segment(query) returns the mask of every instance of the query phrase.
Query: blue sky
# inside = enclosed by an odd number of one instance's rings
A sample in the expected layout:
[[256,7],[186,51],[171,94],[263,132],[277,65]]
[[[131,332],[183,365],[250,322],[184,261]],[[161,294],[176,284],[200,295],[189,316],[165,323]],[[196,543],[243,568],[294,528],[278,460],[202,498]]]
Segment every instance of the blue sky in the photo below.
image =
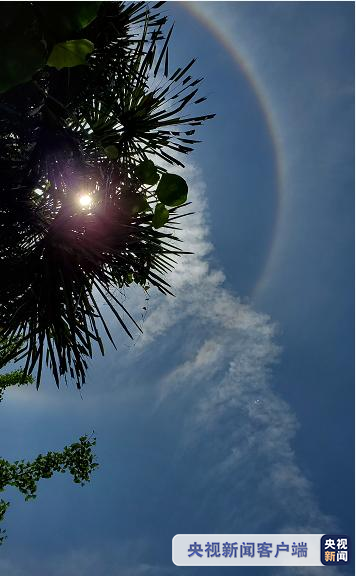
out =
[[[171,538],[178,533],[354,533],[354,239],[354,4],[344,2],[224,2],[168,3],[164,9],[176,22],[171,54],[173,65],[197,56],[196,73],[205,77],[206,109],[218,114],[201,132],[203,142],[188,160],[185,173],[196,215],[187,218],[182,236],[193,255],[183,259],[170,279],[177,298],[166,298],[152,292],[142,331],[131,345],[112,321],[119,351],[109,348],[104,359],[97,356],[90,367],[87,384],[81,394],[64,386],[58,392],[49,375],[39,390],[11,390],[1,405],[2,456],[9,458],[29,457],[61,447],[86,432],[95,431],[98,441],[96,452],[100,466],[89,485],[80,489],[63,476],[41,484],[37,501],[25,503],[11,491],[12,505],[5,520],[9,537],[0,554],[0,573],[9,576],[142,576],[198,573],[198,569],[176,568],[171,561]],[[127,292],[126,303],[140,315],[146,300],[139,291]],[[269,570],[265,573],[299,574],[298,569]],[[279,179],[276,170],[276,146],[283,177]],[[201,18],[215,23],[214,35]],[[320,569],[300,570],[306,576]],[[218,37],[217,29],[225,37],[225,46]]]

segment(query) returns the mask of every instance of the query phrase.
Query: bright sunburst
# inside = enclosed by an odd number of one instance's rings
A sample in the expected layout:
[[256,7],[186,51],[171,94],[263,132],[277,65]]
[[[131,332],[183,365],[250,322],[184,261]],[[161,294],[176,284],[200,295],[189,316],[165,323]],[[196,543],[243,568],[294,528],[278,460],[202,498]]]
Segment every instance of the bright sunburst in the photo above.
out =
[[79,202],[80,204],[83,208],[90,207],[93,201],[92,197],[88,194],[83,194],[79,196]]

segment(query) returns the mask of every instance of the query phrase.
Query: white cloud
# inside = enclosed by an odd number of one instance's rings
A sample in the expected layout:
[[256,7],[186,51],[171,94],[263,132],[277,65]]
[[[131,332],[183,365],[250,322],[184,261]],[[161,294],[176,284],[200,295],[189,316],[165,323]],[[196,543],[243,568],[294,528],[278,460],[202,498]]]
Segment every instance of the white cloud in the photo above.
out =
[[[298,421],[289,406],[274,389],[271,371],[281,352],[276,342],[276,328],[267,316],[257,312],[224,287],[224,274],[211,265],[212,246],[210,242],[205,187],[199,169],[189,166],[188,177],[195,214],[184,231],[185,248],[194,251],[194,255],[183,257],[170,279],[177,298],[154,298],[151,304],[152,310],[144,326],[144,335],[140,343],[141,349],[155,350],[167,339],[176,338],[182,352],[180,360],[157,383],[158,406],[162,409],[184,397],[189,397],[189,407],[182,416],[181,441],[182,459],[186,453],[210,453],[209,471],[191,471],[192,482],[215,485],[219,491],[219,480],[230,485],[230,497],[223,502],[227,526],[232,529],[231,519],[241,510],[240,504],[233,501],[245,493],[248,504],[242,516],[241,531],[257,531],[265,522],[265,514],[270,514],[274,529],[283,532],[323,532],[335,522],[319,510],[313,487],[298,464],[293,448],[293,441],[298,428]],[[233,478],[237,479],[235,489],[233,485]],[[264,528],[268,531],[268,521]]]

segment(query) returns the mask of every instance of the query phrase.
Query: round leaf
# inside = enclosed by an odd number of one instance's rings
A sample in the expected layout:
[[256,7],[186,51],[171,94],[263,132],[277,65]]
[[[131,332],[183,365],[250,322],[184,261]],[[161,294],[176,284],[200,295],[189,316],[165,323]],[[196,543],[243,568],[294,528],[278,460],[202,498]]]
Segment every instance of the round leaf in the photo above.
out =
[[65,42],[57,43],[53,48],[47,62],[47,65],[57,68],[58,70],[65,68],[86,64],[86,56],[94,51],[94,44],[90,41],[86,39],[81,39],[77,40],[70,40]]
[[33,74],[45,65],[47,54],[37,25],[35,12],[30,2],[14,2],[6,4],[3,10],[0,25],[1,51],[0,84],[0,93],[4,92],[18,85],[31,80]]
[[5,38],[2,42],[2,57],[0,71],[0,92],[2,93],[15,86],[31,80],[34,73],[45,65],[46,61],[46,52],[39,39],[30,36],[22,34],[22,37],[14,34],[10,39]]
[[136,167],[135,172],[136,175],[143,184],[153,185],[157,183],[159,179],[159,175],[158,174],[157,169],[152,160],[147,159]]
[[181,176],[173,174],[165,173],[162,177],[157,187],[156,193],[159,200],[166,205],[174,207],[185,203],[187,199],[188,191],[188,187],[186,182]]
[[141,213],[150,210],[150,206],[147,200],[143,194],[139,194],[135,196],[132,209],[132,213],[135,214]]
[[102,2],[90,1],[76,1],[64,3],[62,2],[44,2],[38,3],[36,7],[41,16],[47,41],[53,43],[72,38],[75,32],[88,26],[96,17]]
[[152,223],[153,227],[157,229],[164,226],[168,221],[169,217],[169,212],[165,206],[160,203],[156,205],[156,206],[152,221]]
[[114,145],[110,145],[106,147],[105,146],[104,150],[109,160],[115,160],[118,158],[119,154],[118,148]]
[[99,9],[102,2],[94,1],[86,2],[80,1],[78,2],[71,2],[71,8],[73,15],[72,17],[74,21],[74,14],[76,9],[76,17],[78,28],[82,29],[89,25],[96,17]]

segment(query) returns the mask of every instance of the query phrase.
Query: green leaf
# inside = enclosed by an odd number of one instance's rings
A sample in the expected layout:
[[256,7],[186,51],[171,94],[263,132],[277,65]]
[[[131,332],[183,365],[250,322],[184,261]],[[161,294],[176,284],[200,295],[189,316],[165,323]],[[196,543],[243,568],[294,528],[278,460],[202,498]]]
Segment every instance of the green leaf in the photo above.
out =
[[153,185],[157,183],[159,179],[159,175],[158,174],[157,169],[152,160],[146,159],[140,164],[136,167],[135,172],[136,175],[143,184]]
[[102,2],[95,1],[87,2],[80,1],[78,2],[71,2],[71,8],[73,12],[73,22],[75,18],[79,29],[85,28],[87,26],[96,18],[99,9]]
[[105,146],[104,150],[109,160],[115,160],[117,159],[119,155],[119,151],[117,147],[114,145],[110,145],[106,147]]
[[86,39],[80,39],[78,40],[71,40],[59,43],[54,46],[50,55],[47,61],[47,65],[57,68],[59,70],[63,68],[67,68],[86,64],[86,56],[94,51],[94,44],[90,41]]
[[30,80],[36,71],[45,65],[46,59],[46,54],[43,46],[35,39],[27,37],[22,38],[16,37],[6,44],[2,46],[2,54],[0,72],[0,94],[18,85]]
[[180,176],[174,174],[164,173],[158,185],[156,192],[158,199],[163,203],[168,206],[178,206],[185,203],[187,199],[188,191],[188,187],[186,181]]
[[160,203],[156,205],[156,206],[152,221],[152,223],[153,227],[157,229],[164,226],[168,221],[169,217],[169,212],[165,206],[163,206],[165,205]]
[[18,85],[31,80],[33,74],[44,65],[47,57],[45,45],[42,40],[42,36],[38,28],[35,12],[31,2],[7,2],[2,10],[0,26],[1,59],[0,76],[0,92],[4,92]]
[[[85,56],[93,50],[93,45],[89,50],[88,40],[77,40],[78,44],[74,47],[69,45],[69,49],[72,53],[67,64],[68,56],[59,55],[56,42],[70,38],[81,29],[86,27],[96,18],[101,2],[46,2],[38,3],[35,10],[31,2],[15,2],[8,6],[2,16],[1,33],[0,94],[20,84],[30,81],[34,73],[45,66],[48,55],[48,50],[55,44],[48,61],[49,65],[58,68],[75,66],[79,64],[85,64]],[[76,56],[73,60],[73,50]],[[59,52],[63,51],[60,47]]]
[[146,198],[143,194],[137,194],[134,199],[133,201],[132,212],[134,214],[136,214],[150,210],[150,206]]
[[68,2],[64,4],[63,2],[43,2],[38,4],[36,8],[41,15],[47,41],[56,41],[68,39],[76,32],[88,26],[96,17],[99,9],[102,2],[90,2],[78,1],[76,2]]

